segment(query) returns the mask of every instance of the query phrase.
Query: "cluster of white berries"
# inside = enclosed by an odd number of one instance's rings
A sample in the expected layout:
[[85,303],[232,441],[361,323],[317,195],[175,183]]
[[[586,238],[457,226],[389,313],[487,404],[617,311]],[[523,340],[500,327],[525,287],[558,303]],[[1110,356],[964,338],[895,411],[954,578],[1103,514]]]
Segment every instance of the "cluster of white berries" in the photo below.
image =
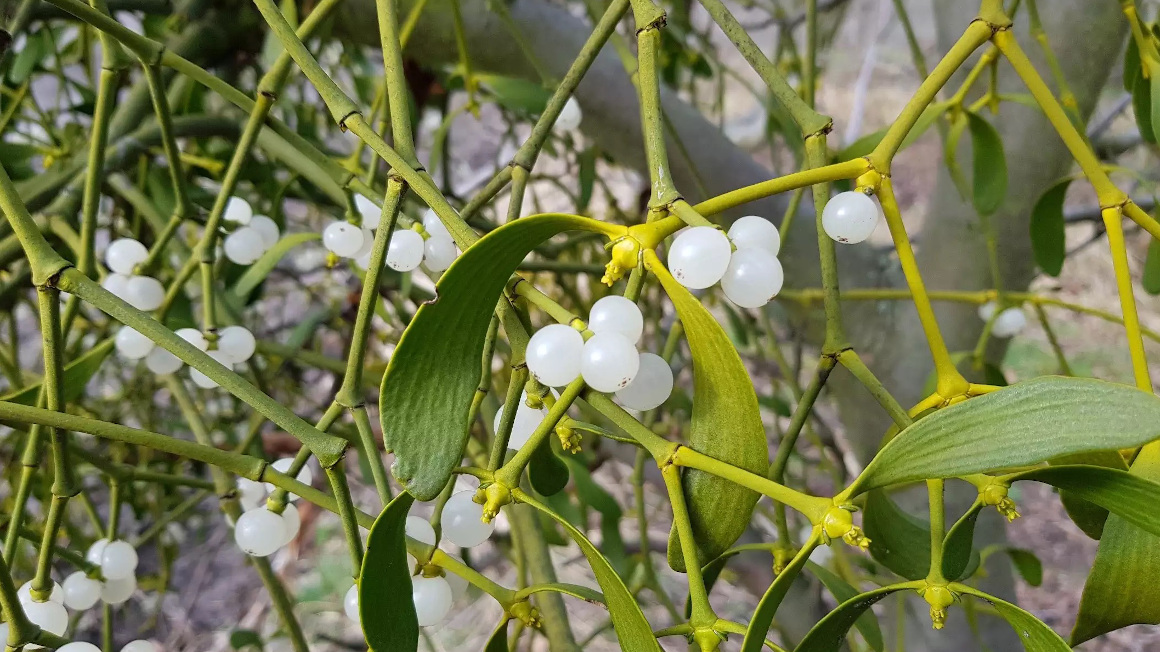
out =
[[[594,334],[586,342],[578,330],[568,325],[554,324],[542,328],[531,337],[527,346],[526,361],[529,370],[538,381],[551,387],[562,387],[580,377],[595,391],[609,393],[616,392],[616,398],[627,407],[639,410],[654,409],[667,399],[673,387],[673,375],[667,363],[655,354],[638,352],[636,346],[643,332],[643,316],[635,303],[624,297],[612,295],[598,300],[592,307],[587,326]],[[517,426],[524,425],[518,437],[513,427],[512,439],[525,441],[532,431],[523,432],[529,425],[533,431],[543,417],[532,414],[521,420],[519,411],[516,416]],[[521,411],[527,407],[521,402]]]
[[[400,229],[392,234],[385,259],[386,265],[395,271],[408,272],[417,268],[422,264],[431,272],[445,271],[458,256],[458,249],[446,228],[433,211],[428,210],[421,221],[427,236],[426,240],[417,230]],[[325,248],[336,256],[353,259],[364,269],[369,266],[375,231],[379,226],[382,212],[370,199],[362,195],[355,195],[355,204],[362,218],[362,228],[343,220],[332,221],[323,231],[322,238]]]
[[102,280],[102,287],[139,310],[149,312],[158,309],[164,301],[165,287],[154,277],[134,274],[134,269],[148,258],[148,250],[141,242],[130,238],[120,238],[110,243],[105,252],[105,261],[110,273]]
[[[475,490],[465,490],[453,494],[444,505],[441,516],[441,526],[444,539],[462,548],[476,547],[486,541],[494,531],[494,524],[483,519],[483,506],[475,502]],[[437,625],[449,615],[454,600],[464,595],[468,585],[467,581],[455,574],[448,572],[443,576],[428,577],[421,573],[412,577],[413,592],[412,596],[419,626],[428,627]],[[428,545],[435,546],[437,541],[435,531],[426,519],[409,514],[405,522],[405,533],[407,537]],[[348,590],[343,599],[344,612],[351,621],[361,625],[357,584]],[[412,568],[417,567],[417,561],[408,554],[408,559]]]
[[847,244],[855,244],[863,242],[872,234],[881,218],[881,214],[878,206],[868,193],[861,190],[841,192],[831,198],[823,209],[822,226],[829,237],[837,242]]
[[228,260],[240,265],[250,265],[259,259],[263,254],[277,243],[280,237],[280,230],[272,218],[262,215],[255,215],[251,206],[246,200],[236,197],[230,197],[223,212],[223,219],[237,226],[223,241],[223,251]]
[[[299,497],[293,494],[287,494],[289,501],[280,514],[270,510],[267,505],[262,504],[268,493],[276,490],[273,484],[256,482],[240,477],[237,481],[238,495],[243,511],[234,525],[235,542],[248,556],[265,557],[290,544],[297,536],[301,527],[301,519],[297,507],[293,504]],[[288,472],[293,464],[293,458],[282,458],[272,463],[271,467],[282,473]],[[300,482],[310,485],[314,475],[308,466],[304,466],[295,478]]]
[[[157,652],[158,648],[152,641],[140,640],[131,641],[121,648],[121,652]],[[85,642],[73,642],[58,648],[58,652],[101,652],[101,649],[95,645]]]
[[[88,577],[84,571],[74,572],[65,579],[63,586],[54,582],[48,599],[42,602],[35,600],[31,593],[31,581],[18,588],[18,596],[25,613],[31,622],[45,631],[60,636],[64,635],[69,623],[68,609],[83,611],[90,609],[100,601],[112,606],[126,602],[137,588],[135,572],[138,564],[138,556],[133,546],[126,541],[102,539],[95,542],[86,553],[86,560],[100,567],[104,582]],[[153,644],[147,641],[135,641],[122,648],[122,652],[154,652]],[[90,652],[99,649],[87,643],[71,643],[60,648],[72,652]],[[8,624],[0,624],[0,641],[8,639]]]
[[691,289],[706,289],[719,281],[727,298],[739,306],[746,308],[758,308],[767,304],[781,290],[784,280],[783,269],[777,257],[780,246],[780,238],[777,228],[770,222],[758,216],[746,216],[734,222],[727,235],[712,227],[702,226],[687,228],[679,232],[668,251],[668,268],[678,282]]
[[[216,348],[208,351],[209,341],[199,330],[192,328],[179,329],[176,334],[227,367],[245,363],[252,357],[256,349],[256,341],[252,333],[244,327],[235,325],[219,329],[215,343]],[[163,348],[156,346],[153,341],[129,326],[122,326],[115,336],[114,342],[119,355],[128,360],[138,360],[144,358],[148,369],[159,376],[175,373],[182,368],[183,362],[176,356]],[[191,368],[190,377],[196,385],[206,389],[216,387],[217,383],[199,371]]]
[[978,310],[979,317],[985,322],[989,321],[994,317],[991,330],[991,335],[998,338],[1010,338],[1022,331],[1027,326],[1027,317],[1019,306],[1008,308],[994,315],[999,306],[994,302],[989,302],[980,306]]

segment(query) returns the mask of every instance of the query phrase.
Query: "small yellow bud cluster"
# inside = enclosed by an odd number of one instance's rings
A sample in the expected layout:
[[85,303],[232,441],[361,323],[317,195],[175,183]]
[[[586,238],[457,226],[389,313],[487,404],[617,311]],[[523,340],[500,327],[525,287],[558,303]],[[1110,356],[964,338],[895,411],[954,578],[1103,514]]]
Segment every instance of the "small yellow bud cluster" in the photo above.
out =
[[932,622],[932,627],[937,630],[941,629],[945,626],[948,608],[955,602],[956,596],[951,590],[944,585],[929,585],[919,592],[930,606],[930,615]]
[[640,244],[636,239],[629,236],[624,236],[611,243],[611,260],[606,266],[606,271],[600,282],[611,287],[616,281],[623,277],[625,273],[636,267],[639,261],[641,249]]
[[578,454],[581,450],[581,446],[582,438],[578,431],[562,422],[555,427],[555,432],[564,450],[573,454]]
[[832,540],[840,538],[850,545],[862,549],[868,549],[871,540],[865,536],[861,528],[853,524],[852,513],[854,508],[850,506],[833,506],[825,514],[820,525],[824,544],[830,544]]
[[490,523],[499,513],[502,507],[512,502],[510,488],[499,482],[493,482],[480,488],[473,498],[473,501],[484,506],[481,519],[484,523]]
[[511,616],[521,621],[526,627],[535,628],[539,628],[542,624],[538,609],[530,604],[526,599],[513,604],[509,609]]
[[998,481],[994,481],[982,488],[980,491],[984,505],[994,506],[1000,514],[1007,518],[1009,522],[1014,520],[1020,516],[1015,501],[1008,496],[1008,485]]

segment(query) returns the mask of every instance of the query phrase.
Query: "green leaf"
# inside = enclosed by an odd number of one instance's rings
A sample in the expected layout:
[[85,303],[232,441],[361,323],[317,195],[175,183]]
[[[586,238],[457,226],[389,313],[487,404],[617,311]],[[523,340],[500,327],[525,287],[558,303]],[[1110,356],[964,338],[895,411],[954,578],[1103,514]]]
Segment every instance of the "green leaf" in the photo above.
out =
[[[834,573],[827,569],[812,562],[806,562],[811,573],[821,581],[840,604],[855,599],[858,595],[858,590]],[[858,630],[871,648],[880,652],[884,647],[883,636],[877,620],[872,611],[868,610],[856,619],[854,625]]]
[[593,194],[596,172],[597,149],[593,146],[582,151],[577,157],[579,166],[578,176],[579,188],[576,210],[579,214],[587,211]]
[[39,31],[28,36],[22,50],[16,54],[12,61],[8,76],[13,86],[18,86],[24,83],[32,73],[36,67],[46,56],[50,51],[49,35],[44,31]]
[[1041,195],[1033,208],[1030,223],[1031,244],[1036,263],[1044,273],[1057,278],[1060,274],[1065,256],[1065,227],[1063,207],[1067,192],[1072,180],[1068,177],[1056,183]]
[[962,199],[965,200],[971,196],[971,190],[959,164],[957,154],[964,130],[968,127],[969,119],[962,113],[958,113],[952,118],[944,149],[944,162],[947,167],[950,177]]
[[989,603],[1014,629],[1026,652],[1071,652],[1071,647],[1048,626],[1031,614],[1014,605],[965,585],[955,584],[950,587],[953,591],[973,596]]
[[557,493],[565,488],[569,479],[568,467],[552,450],[552,440],[555,436],[550,433],[548,437],[543,440],[535,449],[529,463],[528,472],[529,480],[534,489],[542,495],[547,496]]
[[484,648],[484,652],[508,652],[508,624],[510,620],[506,615],[497,626],[488,640]]
[[651,627],[641,610],[636,600],[608,561],[592,543],[577,529],[550,509],[516,488],[513,492],[518,501],[526,503],[554,519],[567,531],[583,552],[602,590],[621,649],[644,652],[662,652],[660,647],[653,635]]
[[1152,89],[1150,82],[1141,75],[1136,78],[1132,91],[1133,109],[1140,135],[1146,142],[1156,144],[1156,139],[1152,123],[1151,93]]
[[1037,587],[1041,585],[1043,577],[1043,572],[1042,563],[1034,553],[1028,550],[1012,547],[1007,547],[1004,550],[1008,555],[1019,574],[1029,585]]
[[241,303],[247,301],[251,292],[261,284],[286,254],[300,245],[320,239],[320,234],[312,232],[289,234],[283,237],[248,268],[235,283],[232,289],[232,293]]
[[[1069,517],[1091,539],[1099,540],[1109,513],[1107,509],[1094,504],[1067,490],[1060,490],[1060,500]],[[1093,452],[1064,456],[1051,460],[1051,464],[1075,464],[1106,467],[1123,471],[1128,471],[1128,466],[1122,455],[1117,451],[1097,451]]]
[[1123,75],[1122,80],[1125,91],[1132,92],[1135,86],[1136,81],[1142,76],[1141,69],[1141,60],[1138,46],[1134,38],[1129,38],[1124,56],[1122,71]]
[[[1156,554],[1160,541],[1156,535],[1145,530],[1117,515],[1112,515],[1107,520],[1092,569],[1085,585],[1075,626],[1071,634],[1071,643],[1075,645],[1114,630],[1135,624],[1160,624],[1160,557]],[[1143,448],[1129,472],[1132,476],[1145,481],[1160,480],[1160,446],[1154,445]]]
[[[684,330],[691,351],[694,379],[693,406],[688,438],[693,449],[739,468],[761,475],[769,469],[768,447],[756,394],[747,370],[724,330],[702,304],[663,267],[653,252],[646,252],[646,263],[656,276],[673,303]],[[726,479],[688,468],[681,476],[693,529],[699,562],[703,564],[717,557],[734,543],[749,526],[759,493],[739,487]],[[669,537],[668,561],[673,570],[684,571],[684,563],[675,525]]]
[[370,531],[359,579],[359,610],[366,640],[371,650],[379,652],[404,652],[417,650],[419,638],[418,622],[413,601],[399,598],[412,594],[411,569],[406,556],[405,521],[415,497],[402,491],[386,507],[376,520]]
[[973,157],[973,203],[977,212],[983,215],[993,214],[1001,205],[1007,194],[1008,176],[1005,156],[1001,138],[995,128],[985,119],[975,113],[967,112],[967,116],[972,139]]
[[[937,102],[927,106],[920,115],[914,126],[904,139],[899,151],[906,149],[929,129],[946,111],[949,106],[949,102]],[[846,147],[837,154],[837,161],[845,161],[869,155],[885,136],[888,128],[883,129],[860,138]]]
[[957,477],[999,469],[1037,464],[1066,454],[1137,447],[1160,437],[1160,397],[1123,385],[1099,380],[1048,376],[1015,384],[937,411],[908,427],[881,449],[854,484],[854,494],[874,488],[926,479]]
[[958,580],[972,576],[981,564],[980,554],[973,549],[973,538],[976,522],[983,506],[981,501],[976,500],[964,515],[960,517],[947,533],[943,542],[943,557],[942,570],[944,577],[953,580]]
[[539,114],[543,112],[551,93],[541,85],[522,79],[497,75],[475,73],[475,77],[493,96],[500,105],[510,110],[531,114]]
[[813,627],[795,648],[796,652],[837,652],[841,647],[850,628],[858,621],[861,616],[875,604],[893,593],[910,588],[902,585],[892,585],[860,594],[844,602],[828,614]]
[[909,580],[923,579],[927,576],[930,565],[930,528],[928,523],[902,510],[883,490],[868,491],[863,512],[862,526],[870,542],[869,551],[873,558],[898,575]]
[[1160,483],[1141,476],[1134,464],[1132,472],[1098,466],[1074,465],[1057,465],[1031,470],[1010,476],[1012,481],[1031,480],[1052,485],[1090,503],[1100,506],[1126,521],[1155,535],[1160,537],[1160,513],[1155,509],[1160,503]]
[[256,648],[260,651],[264,649],[263,641],[260,635],[253,630],[241,629],[231,631],[229,639],[230,645],[233,650],[243,650],[249,648]]
[[1150,118],[1154,142],[1157,136],[1157,129],[1160,128],[1160,66],[1150,60],[1145,60],[1144,65],[1148,66],[1150,74],[1149,84],[1150,96],[1150,109],[1151,113]]
[[[749,622],[741,648],[741,652],[761,652],[764,642],[777,611],[797,576],[803,568],[813,550],[817,547],[819,539],[816,533],[807,541],[782,572],[776,576],[760,601]],[[845,638],[844,630],[840,639]]]
[[[84,393],[86,385],[99,369],[114,347],[113,339],[109,338],[100,342],[86,353],[65,367],[60,385],[62,402],[66,404],[73,403]],[[32,406],[36,403],[42,383],[37,382],[1,397],[0,400]]]
[[1145,291],[1153,295],[1160,295],[1160,239],[1151,239],[1147,253],[1142,279],[1142,285]]
[[496,229],[467,249],[444,274],[437,286],[437,299],[422,304],[403,334],[388,365],[380,391],[380,417],[387,449],[397,456],[392,472],[418,500],[431,500],[443,489],[454,467],[459,464],[469,431],[468,413],[479,379],[481,358],[489,322],[509,278],[526,255],[545,240],[563,231],[574,230],[608,233],[611,228],[598,221],[566,214],[548,214],[526,217]]

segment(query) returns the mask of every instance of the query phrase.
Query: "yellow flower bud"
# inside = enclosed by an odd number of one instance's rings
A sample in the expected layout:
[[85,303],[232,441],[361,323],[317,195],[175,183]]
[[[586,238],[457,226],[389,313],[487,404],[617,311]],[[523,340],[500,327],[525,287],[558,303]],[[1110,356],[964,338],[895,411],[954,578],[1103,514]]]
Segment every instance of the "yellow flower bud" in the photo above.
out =
[[932,627],[937,630],[942,629],[945,625],[948,607],[952,605],[956,598],[955,594],[948,588],[944,585],[929,585],[920,592],[922,596],[930,606],[930,615],[932,622]]

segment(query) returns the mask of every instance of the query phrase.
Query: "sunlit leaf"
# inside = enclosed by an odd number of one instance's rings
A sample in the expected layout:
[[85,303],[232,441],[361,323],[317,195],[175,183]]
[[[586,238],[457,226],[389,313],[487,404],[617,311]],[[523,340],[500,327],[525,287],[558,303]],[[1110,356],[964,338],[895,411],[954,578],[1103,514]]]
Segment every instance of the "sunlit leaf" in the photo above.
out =
[[[716,320],[686,288],[677,282],[652,252],[647,252],[646,262],[672,301],[683,326],[692,356],[694,380],[693,407],[688,436],[691,447],[700,452],[756,474],[765,474],[769,464],[767,443],[757,398],[747,370],[730,340]],[[681,475],[700,564],[714,559],[731,546],[748,527],[758,494],[717,476],[687,468]],[[675,526],[670,533],[668,560],[673,569],[683,571],[684,563]]]
[[421,306],[399,341],[385,373],[380,394],[380,415],[386,448],[396,454],[392,473],[420,500],[432,500],[445,486],[453,468],[460,462],[468,433],[469,408],[479,380],[481,357],[490,320],[508,280],[527,253],[553,235],[570,230],[608,232],[605,224],[589,219],[560,213],[526,217],[496,229],[467,249],[444,274],[437,286],[437,298]]
[[1012,627],[1019,638],[1026,652],[1070,652],[1071,647],[1048,626],[1031,614],[1012,604],[964,585],[953,585],[951,589],[988,602]]
[[855,483],[856,491],[926,479],[953,477],[1039,463],[1070,453],[1136,447],[1160,437],[1160,398],[1126,385],[1097,380],[1048,376],[1027,381],[944,408],[911,425],[884,446]]
[[517,489],[513,493],[519,501],[528,504],[557,521],[578,545],[588,562],[603,593],[621,649],[645,652],[662,652],[654,636],[650,625],[637,602],[620,577],[601,553],[581,532],[546,506],[533,499]]

